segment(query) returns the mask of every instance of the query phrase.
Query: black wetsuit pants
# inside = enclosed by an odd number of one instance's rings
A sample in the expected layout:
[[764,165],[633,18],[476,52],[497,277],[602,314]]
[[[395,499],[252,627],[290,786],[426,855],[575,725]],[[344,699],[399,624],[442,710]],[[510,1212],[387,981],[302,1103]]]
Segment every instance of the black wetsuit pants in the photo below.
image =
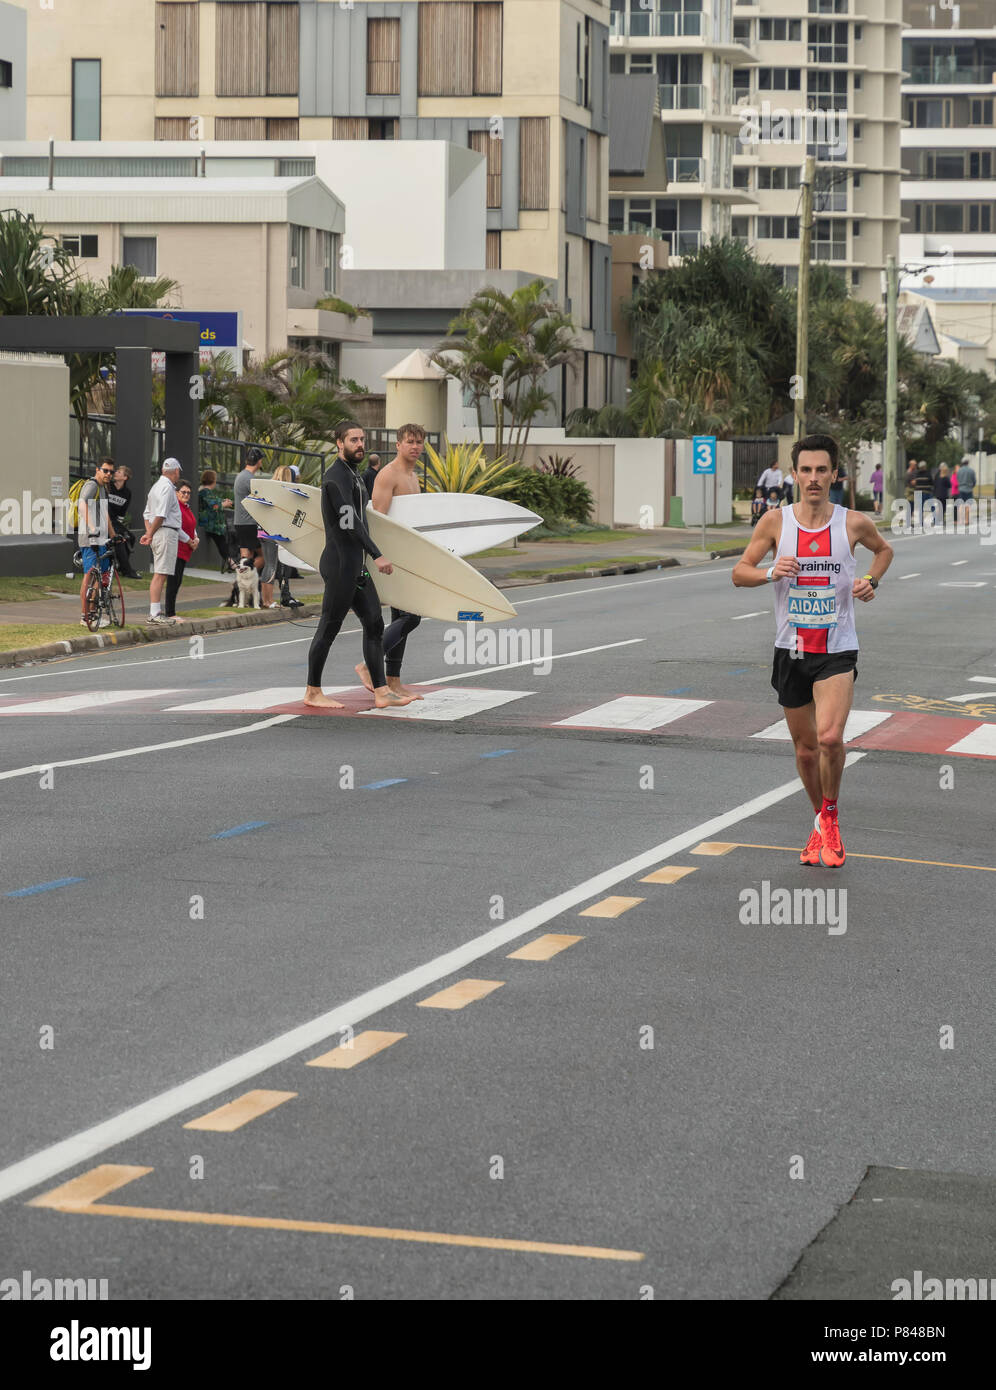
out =
[[407,637],[421,622],[420,616],[391,607],[392,622],[385,631],[383,642],[386,676],[396,678],[400,678]]
[[379,599],[371,578],[361,581],[364,567],[362,553],[355,559],[350,555],[343,555],[330,544],[322,557],[320,571],[326,587],[317,630],[309,649],[307,682],[309,686],[320,687],[324,668],[332,643],[339,632],[348,612],[352,610],[361,623],[363,630],[363,656],[375,689],[386,685],[383,649],[384,626]]

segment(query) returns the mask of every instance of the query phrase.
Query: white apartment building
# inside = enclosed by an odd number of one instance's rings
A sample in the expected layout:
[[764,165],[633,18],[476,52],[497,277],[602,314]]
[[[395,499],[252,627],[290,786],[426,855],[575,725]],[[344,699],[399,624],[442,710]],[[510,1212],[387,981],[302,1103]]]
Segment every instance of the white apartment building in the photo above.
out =
[[656,73],[668,152],[669,185],[666,192],[610,180],[610,226],[617,230],[643,223],[659,230],[679,255],[709,236],[733,234],[744,239],[791,284],[797,279],[801,175],[807,153],[817,156],[818,175],[812,256],[837,268],[854,294],[878,301],[886,256],[896,250],[899,229],[901,0],[761,0],[749,5],[726,0],[653,0],[653,9],[644,9],[637,0],[613,0],[614,21],[610,36],[610,62],[616,71]]
[[903,32],[903,112],[907,125],[902,134],[903,176],[901,191],[903,221],[899,257],[904,266],[928,264],[936,287],[996,286],[996,19],[996,0],[965,0],[944,9],[936,0],[905,0],[904,17],[909,27]]

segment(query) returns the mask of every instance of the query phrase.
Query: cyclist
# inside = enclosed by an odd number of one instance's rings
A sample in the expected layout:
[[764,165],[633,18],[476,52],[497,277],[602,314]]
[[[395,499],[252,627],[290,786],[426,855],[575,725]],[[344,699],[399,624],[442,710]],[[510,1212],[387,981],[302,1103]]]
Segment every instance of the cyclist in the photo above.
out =
[[77,536],[82,558],[83,578],[80,594],[81,600],[81,626],[88,627],[86,612],[86,596],[89,572],[99,564],[103,583],[107,584],[111,561],[108,543],[117,539],[109,514],[108,499],[108,487],[111,483],[116,468],[112,459],[104,459],[98,466],[94,477],[85,483],[79,493],[78,506]]

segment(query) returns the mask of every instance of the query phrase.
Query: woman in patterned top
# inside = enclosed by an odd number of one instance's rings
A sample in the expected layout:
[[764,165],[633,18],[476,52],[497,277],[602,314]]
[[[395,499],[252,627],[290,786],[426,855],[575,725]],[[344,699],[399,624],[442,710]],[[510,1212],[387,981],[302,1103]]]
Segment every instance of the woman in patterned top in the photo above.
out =
[[232,508],[233,503],[230,499],[221,497],[214,489],[217,479],[217,472],[209,469],[202,473],[198,496],[198,521],[205,534],[210,537],[221,558],[221,573],[232,572],[235,567],[230,557],[227,536],[227,523],[223,510]]

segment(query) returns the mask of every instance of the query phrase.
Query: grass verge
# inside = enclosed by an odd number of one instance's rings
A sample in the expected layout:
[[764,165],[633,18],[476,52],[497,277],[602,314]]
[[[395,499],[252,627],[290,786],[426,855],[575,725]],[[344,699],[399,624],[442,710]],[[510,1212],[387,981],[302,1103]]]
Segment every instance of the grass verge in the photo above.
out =
[[[65,573],[45,576],[0,576],[0,602],[32,602],[48,599],[54,594],[79,594],[83,576],[75,571],[68,579]],[[150,586],[148,577],[138,580],[122,579],[122,584],[126,593],[145,591],[146,595]],[[185,577],[183,585],[198,586],[218,582]]]

